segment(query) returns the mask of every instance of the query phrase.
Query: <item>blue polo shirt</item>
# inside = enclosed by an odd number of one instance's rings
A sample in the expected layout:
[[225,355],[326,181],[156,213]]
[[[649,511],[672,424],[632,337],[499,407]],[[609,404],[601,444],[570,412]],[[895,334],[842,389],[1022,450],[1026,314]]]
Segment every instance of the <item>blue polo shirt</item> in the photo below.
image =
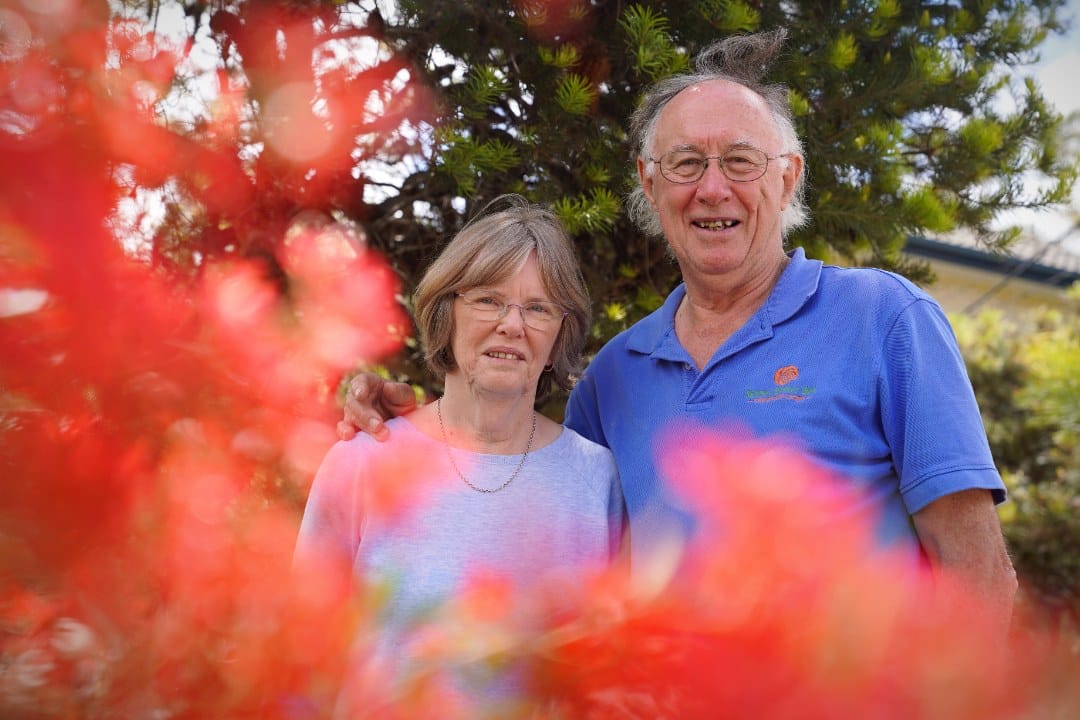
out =
[[632,555],[650,551],[671,534],[692,532],[692,515],[664,486],[655,462],[680,421],[777,439],[854,484],[861,509],[878,514],[879,535],[885,543],[916,540],[909,516],[941,496],[971,488],[991,489],[997,503],[1005,499],[1005,489],[993,461],[973,391],[953,333],[942,309],[931,297],[900,275],[869,268],[843,268],[808,259],[801,247],[790,253],[791,260],[767,301],[742,328],[729,337],[700,372],[675,335],[674,315],[686,292],[682,284],[671,293],[662,307],[608,342],[591,363],[569,398],[565,423],[584,436],[614,451],[630,517]]

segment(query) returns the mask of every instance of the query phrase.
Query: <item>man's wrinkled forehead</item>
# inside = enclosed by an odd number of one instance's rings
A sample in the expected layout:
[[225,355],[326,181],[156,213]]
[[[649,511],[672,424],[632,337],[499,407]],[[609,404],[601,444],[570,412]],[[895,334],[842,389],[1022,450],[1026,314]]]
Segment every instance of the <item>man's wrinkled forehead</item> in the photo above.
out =
[[[746,148],[761,149],[759,142],[749,137],[737,137],[726,142],[724,146],[725,152],[729,150]],[[691,142],[685,143],[678,143],[670,147],[669,150],[682,151],[700,151],[705,149],[701,145]]]
[[726,143],[732,146],[737,144],[760,148],[769,143],[778,133],[774,116],[765,99],[754,91],[738,83],[718,79],[692,85],[671,98],[657,117],[656,130],[667,131],[692,127],[696,130],[707,129],[710,134],[731,134]]

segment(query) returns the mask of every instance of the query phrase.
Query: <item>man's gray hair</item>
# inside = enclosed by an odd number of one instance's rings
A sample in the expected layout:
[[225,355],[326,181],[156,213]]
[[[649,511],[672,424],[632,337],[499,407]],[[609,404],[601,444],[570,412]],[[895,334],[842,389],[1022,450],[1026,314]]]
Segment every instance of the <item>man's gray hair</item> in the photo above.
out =
[[[731,36],[707,46],[696,56],[694,72],[673,76],[658,82],[646,91],[640,104],[630,118],[630,139],[637,156],[648,163],[656,126],[661,112],[673,98],[687,88],[709,81],[724,80],[742,85],[762,97],[770,110],[783,145],[782,152],[802,155],[803,149],[795,128],[786,85],[764,83],[765,75],[779,55],[787,33],[783,28],[771,31]],[[653,236],[663,235],[658,214],[645,195],[639,177],[637,186],[629,195],[627,202],[629,217],[644,232]],[[807,222],[809,213],[805,202],[806,164],[797,182],[791,202],[781,213],[781,226],[784,236]],[[653,172],[652,164],[648,164],[646,172]]]

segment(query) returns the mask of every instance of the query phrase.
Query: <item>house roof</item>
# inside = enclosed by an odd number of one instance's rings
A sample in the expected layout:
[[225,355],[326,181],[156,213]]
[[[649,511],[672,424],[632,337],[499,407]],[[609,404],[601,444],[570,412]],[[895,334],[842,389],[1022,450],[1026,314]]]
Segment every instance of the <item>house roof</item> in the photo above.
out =
[[951,262],[1044,284],[1065,288],[1080,280],[1080,253],[1070,249],[1060,242],[1049,242],[1030,235],[1023,235],[1005,251],[996,251],[979,242],[973,233],[961,231],[933,238],[922,236],[909,236],[905,248],[906,252],[927,258]]

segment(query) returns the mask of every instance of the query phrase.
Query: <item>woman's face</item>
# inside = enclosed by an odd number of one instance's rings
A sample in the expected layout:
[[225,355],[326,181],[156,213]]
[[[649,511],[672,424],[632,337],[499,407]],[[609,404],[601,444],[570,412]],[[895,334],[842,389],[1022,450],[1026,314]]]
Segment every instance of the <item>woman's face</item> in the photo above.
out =
[[447,381],[462,379],[473,391],[509,397],[525,396],[535,398],[537,384],[544,367],[552,361],[552,353],[562,322],[556,322],[546,329],[537,329],[526,324],[518,305],[527,306],[530,301],[554,302],[544,288],[538,269],[535,253],[531,253],[521,269],[514,275],[500,283],[482,288],[493,296],[513,305],[501,319],[479,318],[460,296],[454,302],[454,332],[452,348],[457,367],[447,375]]

